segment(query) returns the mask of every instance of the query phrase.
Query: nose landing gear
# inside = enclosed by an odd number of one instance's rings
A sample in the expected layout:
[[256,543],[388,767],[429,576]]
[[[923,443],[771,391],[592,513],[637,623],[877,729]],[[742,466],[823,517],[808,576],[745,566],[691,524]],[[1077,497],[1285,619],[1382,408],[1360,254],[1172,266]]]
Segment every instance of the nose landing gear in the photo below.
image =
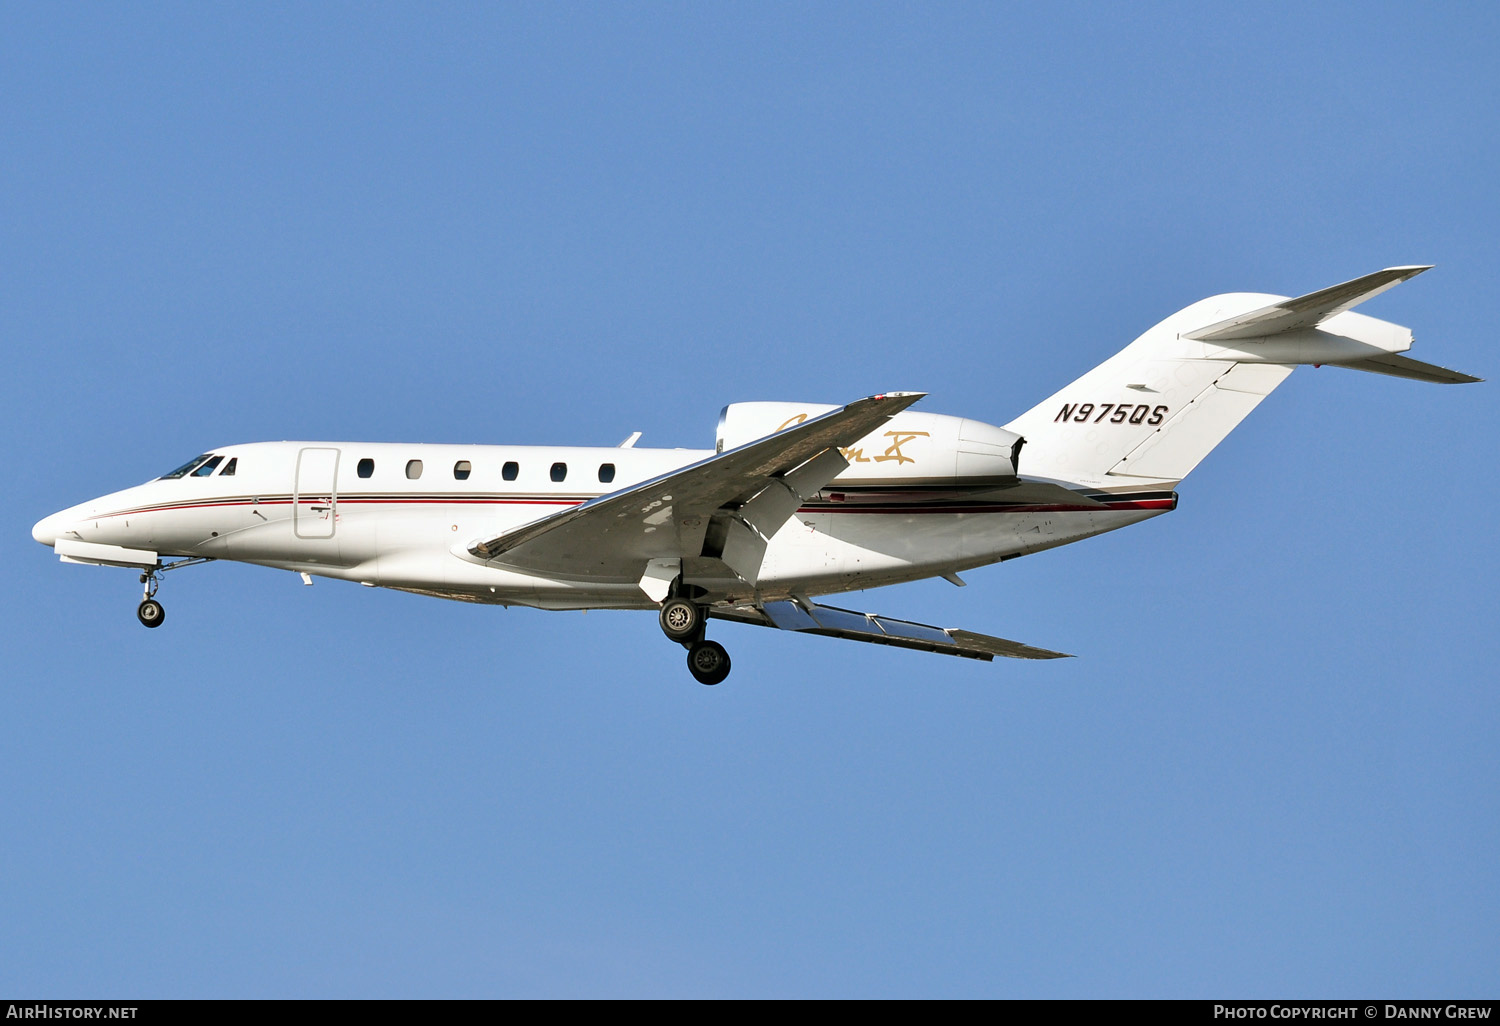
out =
[[164,621],[165,615],[163,606],[153,598],[159,586],[158,571],[164,569],[159,563],[157,568],[144,571],[140,576],[140,582],[144,585],[143,598],[137,610],[137,616],[142,625],[148,628],[158,628]]
[[157,628],[164,622],[165,616],[164,608],[154,597],[160,584],[158,575],[169,570],[212,561],[211,557],[192,557],[165,564],[159,563],[153,568],[147,569],[142,572],[139,579],[143,586],[143,598],[137,609],[137,617],[141,624],[148,628]]

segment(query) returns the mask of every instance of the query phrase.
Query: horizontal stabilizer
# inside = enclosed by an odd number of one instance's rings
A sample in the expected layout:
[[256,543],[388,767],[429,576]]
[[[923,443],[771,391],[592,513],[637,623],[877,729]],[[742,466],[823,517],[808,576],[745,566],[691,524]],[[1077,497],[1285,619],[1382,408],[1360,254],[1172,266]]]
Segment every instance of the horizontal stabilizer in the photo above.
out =
[[1314,326],[1367,300],[1429,269],[1431,265],[1389,268],[1303,296],[1284,300],[1183,334],[1184,338],[1205,341],[1221,341],[1264,337]]
[[967,631],[943,628],[833,607],[784,600],[765,603],[761,608],[749,607],[714,608],[709,612],[712,617],[807,633],[990,661],[996,656],[1030,659],[1071,658],[1066,654],[1037,648],[1013,641]]
[[1473,383],[1485,380],[1468,374],[1413,359],[1397,354],[1384,354],[1359,360],[1331,365],[1436,383]]

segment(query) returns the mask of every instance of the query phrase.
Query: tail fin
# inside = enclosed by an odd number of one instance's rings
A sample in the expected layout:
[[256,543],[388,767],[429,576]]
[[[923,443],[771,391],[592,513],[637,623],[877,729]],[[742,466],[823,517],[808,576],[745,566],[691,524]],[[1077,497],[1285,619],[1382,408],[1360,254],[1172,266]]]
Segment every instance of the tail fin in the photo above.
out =
[[1125,349],[1006,426],[1026,439],[1026,473],[1109,490],[1138,489],[1143,485],[1172,486],[1182,479],[1300,364],[1329,364],[1441,383],[1474,382],[1478,378],[1397,355],[1413,344],[1410,329],[1350,311],[1352,307],[1428,269],[1425,265],[1390,268],[1297,298],[1247,293],[1225,294],[1202,300],[1157,324]]

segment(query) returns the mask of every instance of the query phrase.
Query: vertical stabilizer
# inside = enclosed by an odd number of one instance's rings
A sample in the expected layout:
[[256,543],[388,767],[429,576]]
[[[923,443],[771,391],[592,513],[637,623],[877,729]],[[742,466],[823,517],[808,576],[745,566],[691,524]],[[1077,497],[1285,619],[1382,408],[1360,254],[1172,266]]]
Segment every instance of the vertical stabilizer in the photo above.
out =
[[1350,311],[1351,307],[1428,269],[1422,266],[1391,268],[1298,298],[1248,293],[1224,294],[1200,301],[1157,324],[1129,346],[1005,427],[1025,437],[1025,474],[1110,490],[1135,490],[1146,482],[1167,488],[1179,482],[1300,364],[1331,364],[1430,381],[1455,383],[1480,379],[1398,356],[1412,345],[1409,329]]

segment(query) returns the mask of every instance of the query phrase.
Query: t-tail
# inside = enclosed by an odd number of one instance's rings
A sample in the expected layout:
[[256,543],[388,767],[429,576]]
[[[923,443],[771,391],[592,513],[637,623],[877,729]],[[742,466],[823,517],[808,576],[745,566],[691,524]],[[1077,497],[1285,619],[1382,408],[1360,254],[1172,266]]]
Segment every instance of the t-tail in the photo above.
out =
[[1189,306],[1151,328],[1128,347],[1006,426],[1026,439],[1025,461],[1027,474],[1114,491],[1176,485],[1299,365],[1330,365],[1445,384],[1475,382],[1480,378],[1401,356],[1413,344],[1410,329],[1351,311],[1354,306],[1430,268],[1425,265],[1388,268],[1296,299],[1253,293],[1220,294]]

